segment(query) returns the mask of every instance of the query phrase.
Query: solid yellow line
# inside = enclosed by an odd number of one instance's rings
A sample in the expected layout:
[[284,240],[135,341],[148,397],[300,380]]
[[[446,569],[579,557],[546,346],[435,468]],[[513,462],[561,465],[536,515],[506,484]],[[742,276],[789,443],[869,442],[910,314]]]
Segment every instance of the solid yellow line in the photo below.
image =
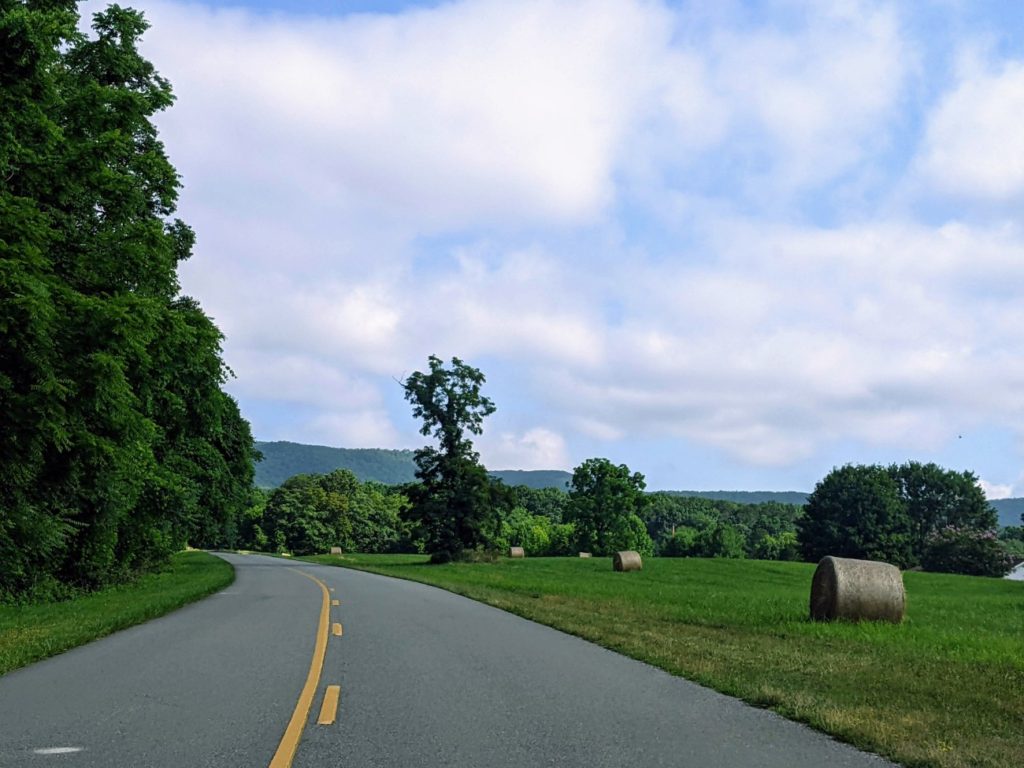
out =
[[338,706],[338,702],[340,694],[340,685],[329,685],[326,689],[319,717],[317,722],[321,725],[329,725],[335,722]]
[[335,599],[331,601],[331,605],[334,606],[338,606],[340,605],[340,601],[336,599]]
[[332,629],[334,636],[342,636],[343,632],[342,623],[335,622]]
[[290,768],[307,720],[319,681],[325,657],[328,637],[329,611],[329,590],[323,582],[306,572],[292,568],[296,572],[310,579],[318,584],[322,593],[322,601],[315,646],[308,675],[286,730],[270,763],[270,768]]

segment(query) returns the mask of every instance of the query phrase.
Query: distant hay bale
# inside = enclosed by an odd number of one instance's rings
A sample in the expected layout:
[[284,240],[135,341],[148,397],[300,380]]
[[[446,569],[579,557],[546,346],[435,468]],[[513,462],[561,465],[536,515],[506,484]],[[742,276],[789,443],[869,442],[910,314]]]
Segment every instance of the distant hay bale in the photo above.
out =
[[896,566],[881,562],[826,556],[819,563],[812,580],[810,603],[810,612],[812,620],[825,621],[838,619],[880,621],[900,623],[904,618],[906,600],[901,571]]
[[579,557],[582,558],[591,558],[591,555],[592,556],[590,552],[579,552]]
[[509,558],[525,558],[525,551],[523,547],[510,547],[509,554]]
[[642,569],[642,560],[640,554],[635,551],[621,551],[615,553],[613,557],[613,567],[615,571],[637,571]]
[[333,555],[342,555],[342,551],[341,547],[336,546],[332,546],[330,549],[330,554]]

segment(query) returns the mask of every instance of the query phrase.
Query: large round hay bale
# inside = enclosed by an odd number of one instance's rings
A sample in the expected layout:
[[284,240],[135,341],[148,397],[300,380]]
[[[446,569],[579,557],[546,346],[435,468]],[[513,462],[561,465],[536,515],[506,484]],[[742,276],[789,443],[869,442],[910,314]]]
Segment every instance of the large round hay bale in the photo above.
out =
[[579,552],[579,558],[591,558],[592,556],[590,552]]
[[824,621],[842,619],[855,621],[866,620],[899,623],[903,620],[906,600],[901,571],[896,566],[881,562],[826,556],[819,563],[812,580],[810,603],[810,613],[813,620]]
[[637,571],[642,569],[642,560],[640,554],[635,551],[620,551],[613,554],[613,567],[615,571]]
[[517,547],[510,547],[509,554],[509,558],[525,558],[525,551],[523,547]]

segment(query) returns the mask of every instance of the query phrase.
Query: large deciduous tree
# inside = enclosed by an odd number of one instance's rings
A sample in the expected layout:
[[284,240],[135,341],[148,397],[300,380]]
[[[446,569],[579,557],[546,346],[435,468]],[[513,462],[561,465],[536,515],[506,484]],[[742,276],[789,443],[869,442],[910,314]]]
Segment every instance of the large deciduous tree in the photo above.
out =
[[492,497],[491,482],[467,434],[481,435],[483,419],[495,411],[494,403],[480,392],[486,377],[478,370],[454,356],[448,369],[440,358],[430,355],[428,372],[413,372],[404,383],[405,398],[412,404],[414,416],[422,420],[421,434],[437,439],[437,447],[427,446],[416,451],[415,460],[420,485],[412,489],[409,517],[421,526],[426,546],[434,563],[463,558],[469,552],[487,547],[495,537],[500,521]]
[[936,465],[909,462],[889,467],[850,465],[835,469],[818,484],[808,500],[804,517],[798,523],[800,546],[805,559],[814,560],[829,555],[885,560],[904,567],[920,565],[924,560],[938,562],[929,556],[929,548],[935,545],[937,533],[948,528],[985,533],[996,526],[996,513],[987,502],[975,476],[971,473],[946,470]]
[[632,473],[626,465],[614,465],[606,458],[591,458],[575,468],[570,484],[569,501],[563,518],[574,525],[579,549],[601,555],[607,555],[619,550],[639,550],[643,555],[653,552],[653,543],[642,520],[638,516],[646,501],[643,492],[646,484],[642,473]]

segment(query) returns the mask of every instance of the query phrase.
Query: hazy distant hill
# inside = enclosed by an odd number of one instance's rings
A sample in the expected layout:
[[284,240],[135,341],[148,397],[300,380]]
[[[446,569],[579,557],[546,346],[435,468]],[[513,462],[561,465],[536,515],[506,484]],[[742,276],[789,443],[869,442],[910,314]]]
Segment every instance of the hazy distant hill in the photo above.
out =
[[[257,447],[263,455],[263,461],[256,464],[255,483],[261,487],[275,487],[296,474],[322,474],[338,469],[350,469],[361,481],[374,480],[389,484],[400,484],[415,480],[415,467],[412,450],[364,449],[347,449],[279,441],[275,442],[257,442]],[[509,485],[526,485],[532,488],[556,487],[564,490],[571,474],[563,471],[551,470],[526,471],[522,470],[499,470],[490,473]]]
[[803,492],[789,491],[780,492],[764,491],[663,491],[667,494],[678,496],[703,498],[749,504],[756,504],[768,502],[774,502],[788,504],[805,505],[808,494]]
[[276,487],[295,474],[322,474],[341,468],[350,469],[361,481],[374,480],[389,484],[397,484],[413,481],[415,468],[412,450],[362,449],[349,449],[284,442],[257,442],[256,446],[263,455],[263,461],[256,463],[255,482],[259,487]]
[[1024,498],[1008,498],[995,500],[989,502],[997,511],[999,515],[999,522],[1001,526],[1022,526],[1021,516],[1024,511]]

